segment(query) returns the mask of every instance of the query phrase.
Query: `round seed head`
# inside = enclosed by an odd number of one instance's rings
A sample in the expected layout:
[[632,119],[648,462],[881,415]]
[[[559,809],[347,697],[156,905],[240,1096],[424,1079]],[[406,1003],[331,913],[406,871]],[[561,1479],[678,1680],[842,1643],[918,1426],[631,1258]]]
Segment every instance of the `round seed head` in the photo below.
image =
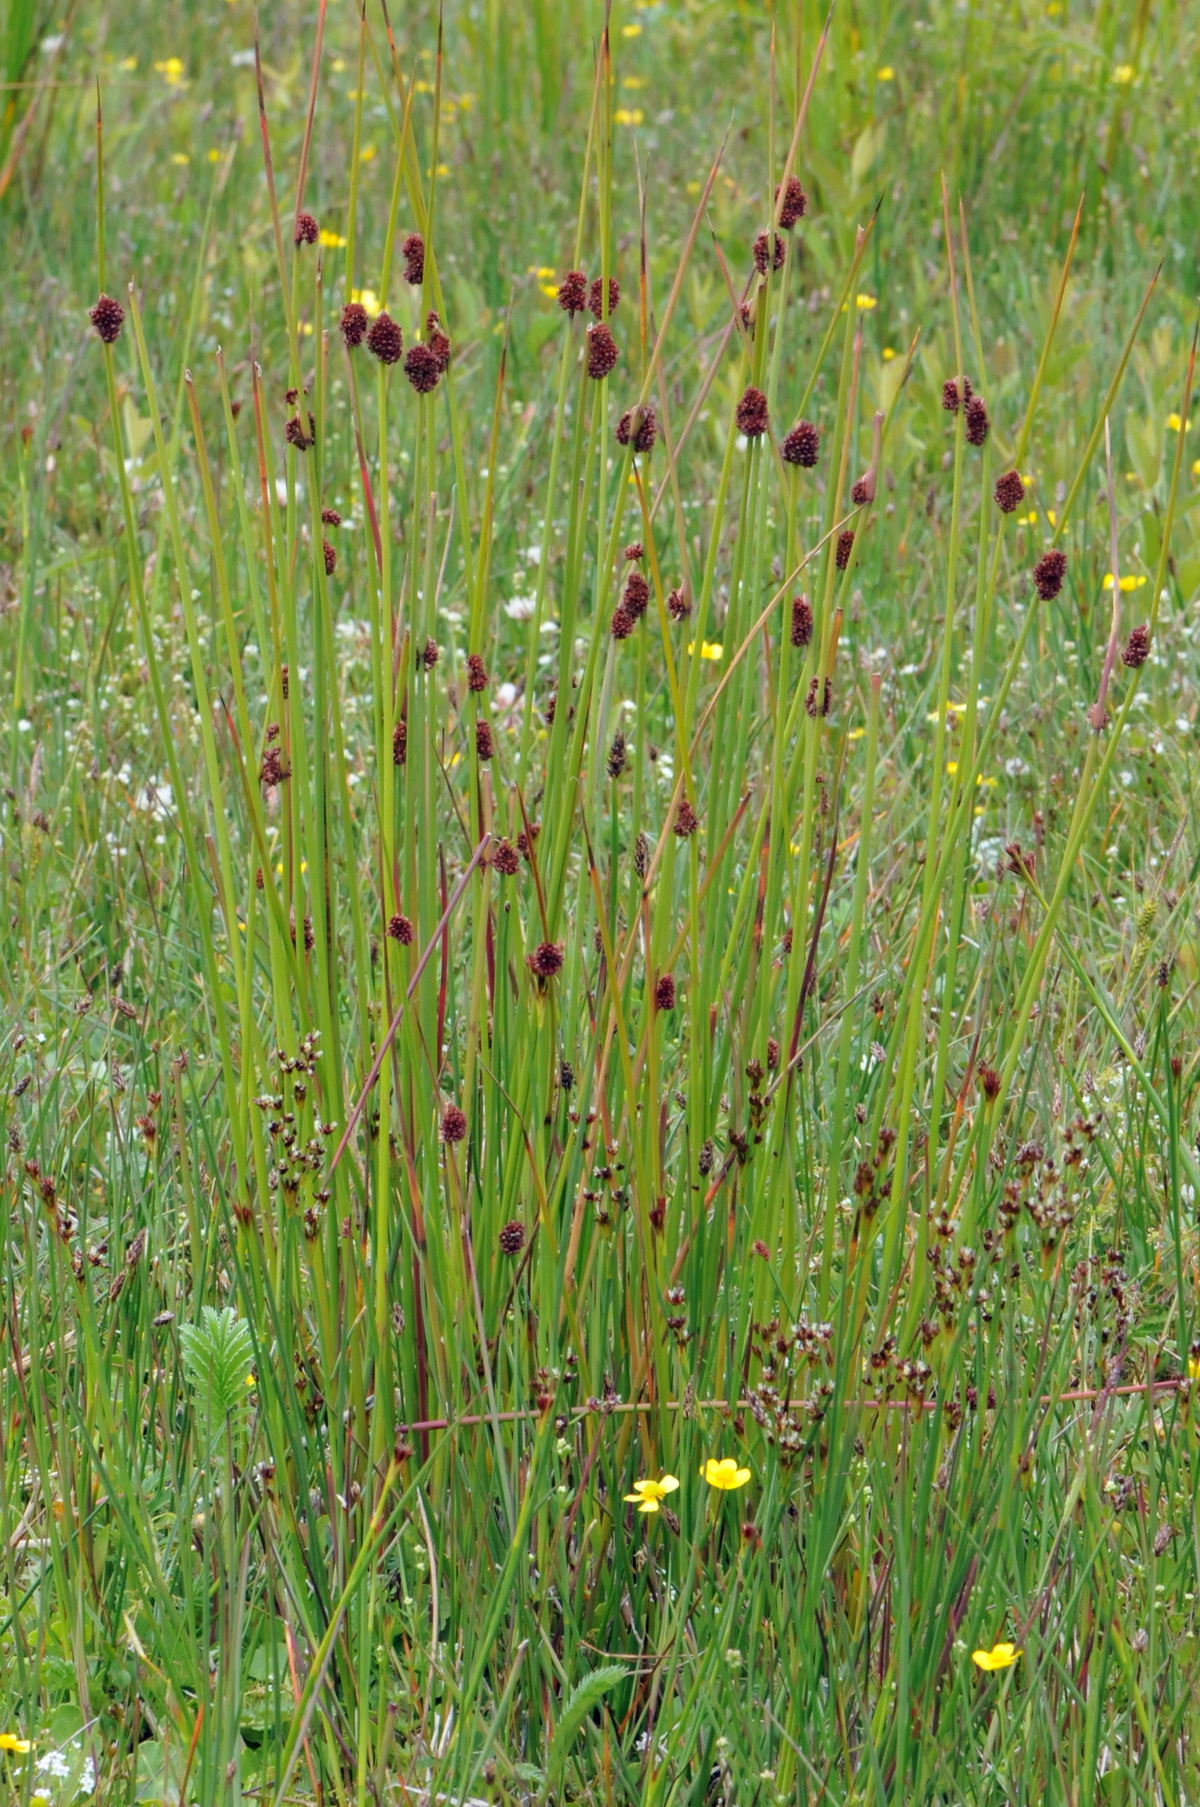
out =
[[510,1257],[514,1257],[520,1253],[525,1245],[527,1237],[525,1225],[517,1219],[504,1224],[498,1234],[498,1244],[501,1252]]
[[1024,499],[1024,484],[1019,472],[1014,469],[1001,474],[997,479],[994,488],[994,499],[1000,510],[1006,514],[1014,512]]
[[588,281],[585,273],[578,270],[571,270],[566,273],[559,285],[557,296],[558,306],[571,317],[584,310],[587,304],[588,294]]
[[120,335],[124,317],[124,310],[118,301],[103,292],[89,311],[89,318],[95,331],[102,342],[106,344],[114,344]]
[[849,562],[855,538],[854,530],[846,528],[838,537],[836,544],[835,560],[836,568],[840,570],[845,570]]
[[990,424],[986,405],[981,397],[973,396],[965,404],[965,436],[967,443],[975,447],[982,446],[987,436]]
[[407,235],[401,243],[401,252],[405,266],[405,280],[413,286],[420,286],[424,278],[425,250],[424,240],[420,234],[414,232]]
[[774,247],[773,254],[770,248],[770,237],[766,231],[762,231],[756,237],[753,243],[752,251],[754,264],[760,275],[766,275],[769,265],[776,271],[780,270],[783,266],[786,254],[785,243],[777,233],[773,235]]
[[488,761],[493,757],[494,749],[492,730],[490,724],[485,720],[480,719],[476,724],[475,729],[476,756],[482,761]]
[[300,212],[296,218],[294,228],[294,240],[296,245],[314,245],[318,239],[318,223],[312,214],[307,212]]
[[1127,667],[1135,669],[1141,667],[1147,659],[1150,647],[1150,638],[1149,629],[1145,624],[1136,626],[1131,630],[1121,656],[1123,662]]
[[[592,280],[588,294],[588,309],[598,321],[603,314],[603,291],[601,278]],[[621,293],[619,283],[615,277],[610,277],[608,283],[608,317],[612,317],[619,303]]]
[[419,342],[410,348],[404,359],[404,370],[415,392],[420,395],[431,393],[438,383],[443,366],[436,351],[428,343]]
[[617,346],[607,325],[602,322],[589,326],[587,336],[588,342],[587,371],[590,378],[599,382],[608,377],[618,360],[619,354]]
[[622,599],[615,608],[611,621],[611,633],[614,640],[623,640],[633,633],[638,618]]
[[674,1010],[676,1002],[676,989],[673,975],[667,973],[659,977],[655,989],[655,1006],[658,1011],[663,1012]]
[[386,932],[389,938],[393,939],[403,946],[413,945],[415,934],[413,925],[409,919],[400,913],[395,913],[389,918],[386,928]]
[[799,596],[793,599],[791,622],[791,644],[797,648],[807,647],[812,641],[814,621],[812,607],[807,597]]
[[768,423],[768,406],[766,397],[761,390],[753,386],[748,386],[737,405],[735,416],[737,427],[748,438],[760,437],[765,431]]
[[452,1104],[446,1107],[442,1115],[440,1130],[441,1138],[445,1143],[452,1144],[461,1142],[467,1134],[467,1120],[465,1114],[459,1106]]
[[622,600],[624,605],[636,619],[640,619],[645,612],[648,603],[650,591],[647,580],[639,570],[632,570],[628,578],[623,593]]
[[527,957],[527,962],[535,976],[540,980],[545,981],[555,976],[561,971],[564,961],[563,949],[560,945],[549,942],[542,942]]
[[477,694],[487,688],[488,676],[482,656],[475,652],[467,657],[468,690]]
[[349,302],[342,310],[340,328],[345,345],[352,350],[362,344],[367,335],[369,324],[368,316],[364,306],[357,302]]
[[1060,593],[1066,569],[1066,556],[1060,549],[1054,548],[1043,554],[1034,568],[1033,576],[1039,597],[1044,601],[1053,599]]
[[321,517],[323,525],[334,528],[340,527],[342,523],[342,518],[338,510],[334,508],[323,508]]
[[802,468],[813,468],[817,462],[820,445],[820,435],[815,426],[806,420],[800,420],[783,439],[780,450],[785,462]]
[[673,830],[676,836],[682,839],[691,836],[698,826],[699,820],[689,800],[685,796],[680,799],[676,809]]
[[[781,208],[779,214],[779,224],[782,229],[789,230],[805,215],[807,207],[807,197],[799,178],[793,174],[788,179]],[[775,203],[779,204],[780,191],[778,186],[775,191]]]
[[502,876],[509,877],[513,876],[519,871],[519,853],[511,841],[504,839],[497,844],[491,856],[491,863],[495,871]]
[[403,351],[403,336],[399,326],[384,309],[371,325],[366,335],[367,348],[383,365],[390,366],[398,362]]

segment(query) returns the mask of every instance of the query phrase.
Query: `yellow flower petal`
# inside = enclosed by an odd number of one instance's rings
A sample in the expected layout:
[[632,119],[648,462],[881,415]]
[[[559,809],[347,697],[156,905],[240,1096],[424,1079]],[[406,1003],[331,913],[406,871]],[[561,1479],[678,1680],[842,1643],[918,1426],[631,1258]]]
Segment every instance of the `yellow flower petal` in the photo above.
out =
[[737,1466],[736,1458],[709,1458],[701,1468],[700,1473],[710,1486],[723,1491],[734,1490],[744,1485],[751,1477],[750,1469]]
[[318,235],[318,242],[323,246],[329,248],[343,248],[346,244],[346,238],[328,229],[321,228]]
[[894,70],[892,66],[888,65],[884,65],[877,70],[877,80],[881,82],[891,82],[894,78]]
[[1010,1643],[997,1643],[991,1650],[977,1650],[972,1653],[972,1660],[979,1669],[988,1672],[997,1671],[1011,1666],[1023,1652]]
[[642,124],[644,117],[643,110],[639,108],[629,109],[617,108],[614,115],[616,123],[623,125],[636,126]]
[[1112,78],[1114,83],[1118,85],[1128,85],[1134,80],[1135,71],[1132,65],[1126,64],[1120,64],[1114,68]]
[[8,1733],[0,1734],[0,1751],[18,1754],[26,1754],[34,1748],[32,1742]]

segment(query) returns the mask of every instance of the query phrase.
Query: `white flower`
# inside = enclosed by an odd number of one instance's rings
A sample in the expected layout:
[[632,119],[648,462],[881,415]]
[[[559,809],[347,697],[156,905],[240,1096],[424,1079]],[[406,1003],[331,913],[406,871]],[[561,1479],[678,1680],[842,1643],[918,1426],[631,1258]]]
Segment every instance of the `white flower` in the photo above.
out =
[[536,611],[536,596],[513,596],[504,606],[504,612],[511,619],[517,621],[526,621],[532,619]]

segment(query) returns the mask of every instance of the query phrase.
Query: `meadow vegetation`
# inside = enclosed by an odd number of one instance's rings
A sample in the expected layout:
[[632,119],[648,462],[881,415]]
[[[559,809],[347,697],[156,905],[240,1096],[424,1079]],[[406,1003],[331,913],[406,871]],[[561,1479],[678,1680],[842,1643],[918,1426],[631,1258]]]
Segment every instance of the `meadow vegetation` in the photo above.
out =
[[1183,1803],[1200,1797],[1197,895],[1200,432],[1193,427],[1200,13],[1177,0],[906,0],[824,13],[810,0],[450,0],[438,7],[69,2],[64,14],[6,0],[0,151],[0,436],[2,1324],[0,1335],[0,1797],[13,1801],[623,1803]]

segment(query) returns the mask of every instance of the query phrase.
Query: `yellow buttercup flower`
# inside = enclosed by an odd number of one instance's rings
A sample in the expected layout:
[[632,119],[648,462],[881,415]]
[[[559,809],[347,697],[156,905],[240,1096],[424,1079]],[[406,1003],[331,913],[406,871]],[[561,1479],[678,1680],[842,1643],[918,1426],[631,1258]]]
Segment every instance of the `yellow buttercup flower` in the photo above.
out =
[[171,57],[163,61],[154,62],[155,71],[162,74],[169,86],[179,85],[183,79],[185,66],[179,57]]
[[1190,1356],[1188,1361],[1187,1368],[1188,1375],[1191,1380],[1196,1380],[1200,1379],[1200,1358],[1194,1356]]
[[361,303],[368,315],[373,316],[379,314],[381,305],[375,292],[369,288],[352,289],[351,294],[352,301]]
[[617,124],[636,126],[643,122],[644,114],[641,108],[626,109],[618,108],[613,115]]
[[[1120,579],[1120,591],[1125,592],[1130,592],[1145,585],[1148,580],[1145,575],[1125,574]],[[1105,574],[1102,587],[1106,590],[1113,590],[1113,576],[1110,572]]]
[[680,1484],[677,1478],[669,1474],[664,1474],[657,1480],[648,1478],[634,1482],[634,1491],[622,1497],[628,1502],[637,1504],[639,1512],[646,1514],[653,1514],[659,1512],[661,1500],[667,1495],[678,1489]]
[[[699,649],[702,660],[719,661],[723,658],[723,644],[714,642],[702,641]],[[688,644],[688,655],[695,653],[695,642]]]
[[1127,64],[1121,64],[1114,67],[1112,79],[1118,85],[1127,85],[1133,82],[1135,75],[1134,66]]
[[858,293],[856,296],[856,306],[859,311],[869,311],[874,309],[877,305],[877,299],[873,296],[867,293]]
[[1011,1666],[1023,1652],[1011,1643],[1002,1642],[994,1645],[991,1650],[977,1650],[972,1653],[972,1661],[981,1671],[994,1672]]
[[1168,429],[1178,432],[1182,430],[1182,423],[1181,416],[1176,412],[1171,412],[1168,416],[1167,423]]
[[328,229],[320,228],[318,235],[318,241],[324,248],[343,248],[346,244],[346,238]]
[[889,65],[883,65],[877,71],[877,80],[882,83],[889,82],[894,79],[894,68]]
[[710,1458],[701,1466],[700,1473],[710,1486],[722,1491],[736,1490],[746,1484],[752,1478],[749,1468],[739,1467],[735,1458],[721,1458],[723,1459]]
[[2,1733],[0,1737],[0,1751],[17,1754],[26,1754],[34,1748],[32,1742],[21,1738],[9,1733]]

